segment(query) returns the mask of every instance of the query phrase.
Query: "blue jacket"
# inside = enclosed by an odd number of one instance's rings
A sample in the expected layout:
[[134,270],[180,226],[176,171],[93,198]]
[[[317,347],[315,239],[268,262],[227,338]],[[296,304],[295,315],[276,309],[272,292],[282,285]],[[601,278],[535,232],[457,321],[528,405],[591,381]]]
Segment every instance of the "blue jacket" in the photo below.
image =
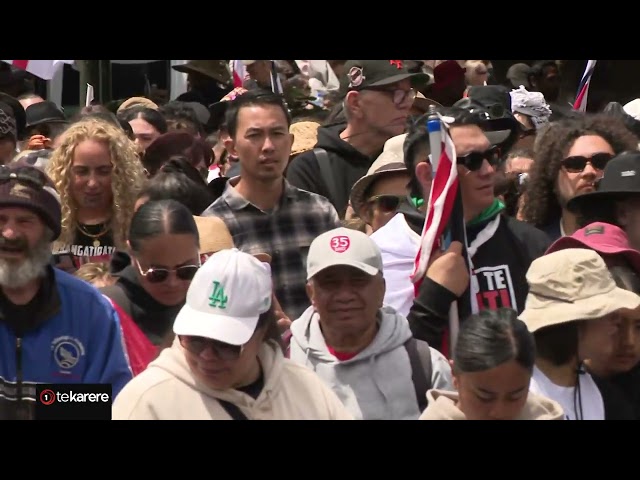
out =
[[34,418],[37,383],[100,383],[112,385],[112,401],[132,376],[131,370],[126,356],[118,317],[114,309],[98,290],[87,283],[58,269],[49,268],[48,275],[35,299],[36,309],[30,314],[13,320],[9,311],[3,310],[2,306],[5,302],[0,303],[0,419],[23,418]]

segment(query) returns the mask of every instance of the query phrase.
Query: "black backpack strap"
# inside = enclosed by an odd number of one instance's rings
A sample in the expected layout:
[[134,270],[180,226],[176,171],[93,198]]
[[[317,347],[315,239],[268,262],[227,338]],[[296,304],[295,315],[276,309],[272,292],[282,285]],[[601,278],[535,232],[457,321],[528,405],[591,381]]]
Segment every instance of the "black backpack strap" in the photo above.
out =
[[328,199],[333,203],[338,200],[334,176],[331,167],[330,159],[326,150],[321,148],[314,148],[313,151],[315,155],[323,181],[331,198]]
[[427,406],[426,392],[431,388],[432,378],[432,368],[431,353],[428,344],[422,341],[419,341],[412,337],[404,345],[409,357],[412,373],[412,378],[420,411],[423,412]]
[[239,407],[232,403],[221,399],[216,399],[224,409],[230,417],[234,420],[249,420],[245,414],[241,411]]

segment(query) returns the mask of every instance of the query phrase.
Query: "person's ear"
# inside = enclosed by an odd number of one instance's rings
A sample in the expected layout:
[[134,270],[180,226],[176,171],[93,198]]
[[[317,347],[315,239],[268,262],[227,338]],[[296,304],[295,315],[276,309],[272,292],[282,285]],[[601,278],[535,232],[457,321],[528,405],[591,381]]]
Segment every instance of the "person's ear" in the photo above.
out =
[[362,101],[362,97],[360,92],[356,91],[351,91],[347,93],[344,102],[344,108],[348,110],[350,117],[359,118],[363,118]]
[[235,141],[230,137],[226,137],[224,141],[224,144],[225,148],[228,152],[230,154],[237,157],[237,152],[235,148]]

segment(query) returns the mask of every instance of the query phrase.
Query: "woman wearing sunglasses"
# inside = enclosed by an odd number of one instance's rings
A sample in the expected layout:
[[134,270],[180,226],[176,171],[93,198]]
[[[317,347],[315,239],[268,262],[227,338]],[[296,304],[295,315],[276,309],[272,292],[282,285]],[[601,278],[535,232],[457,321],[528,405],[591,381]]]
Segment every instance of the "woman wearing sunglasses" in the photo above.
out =
[[280,419],[335,420],[353,418],[330,388],[312,371],[285,358],[276,323],[270,267],[251,255],[235,249],[226,249],[216,253],[206,261],[196,274],[189,288],[185,305],[177,316],[173,328],[176,338],[172,346],[163,350],[159,357],[121,391],[113,406],[112,419],[147,420],[271,420]]
[[124,338],[134,375],[140,373],[156,355],[157,348],[170,330],[174,320],[184,303],[190,283],[200,266],[198,229],[191,213],[185,206],[173,200],[145,202],[134,214],[129,230],[128,245],[131,264],[120,272],[116,284],[100,289],[113,303],[120,316]]

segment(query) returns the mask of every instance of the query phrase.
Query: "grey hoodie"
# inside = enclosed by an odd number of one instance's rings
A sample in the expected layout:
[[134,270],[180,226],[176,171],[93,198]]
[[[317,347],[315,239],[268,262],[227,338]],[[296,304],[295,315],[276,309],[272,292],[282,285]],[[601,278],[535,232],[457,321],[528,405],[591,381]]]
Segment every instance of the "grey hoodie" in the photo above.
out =
[[[314,370],[318,375],[336,394],[356,419],[375,420],[387,419],[392,420],[416,420],[420,415],[413,382],[410,361],[404,343],[412,336],[407,319],[390,307],[385,307],[379,310],[379,330],[372,343],[353,358],[345,361],[340,361],[329,352],[319,324],[319,316],[313,307],[309,307],[300,318],[294,321],[291,326],[290,359]],[[453,389],[450,368],[446,358],[434,349],[430,348],[432,364],[432,388]]]

